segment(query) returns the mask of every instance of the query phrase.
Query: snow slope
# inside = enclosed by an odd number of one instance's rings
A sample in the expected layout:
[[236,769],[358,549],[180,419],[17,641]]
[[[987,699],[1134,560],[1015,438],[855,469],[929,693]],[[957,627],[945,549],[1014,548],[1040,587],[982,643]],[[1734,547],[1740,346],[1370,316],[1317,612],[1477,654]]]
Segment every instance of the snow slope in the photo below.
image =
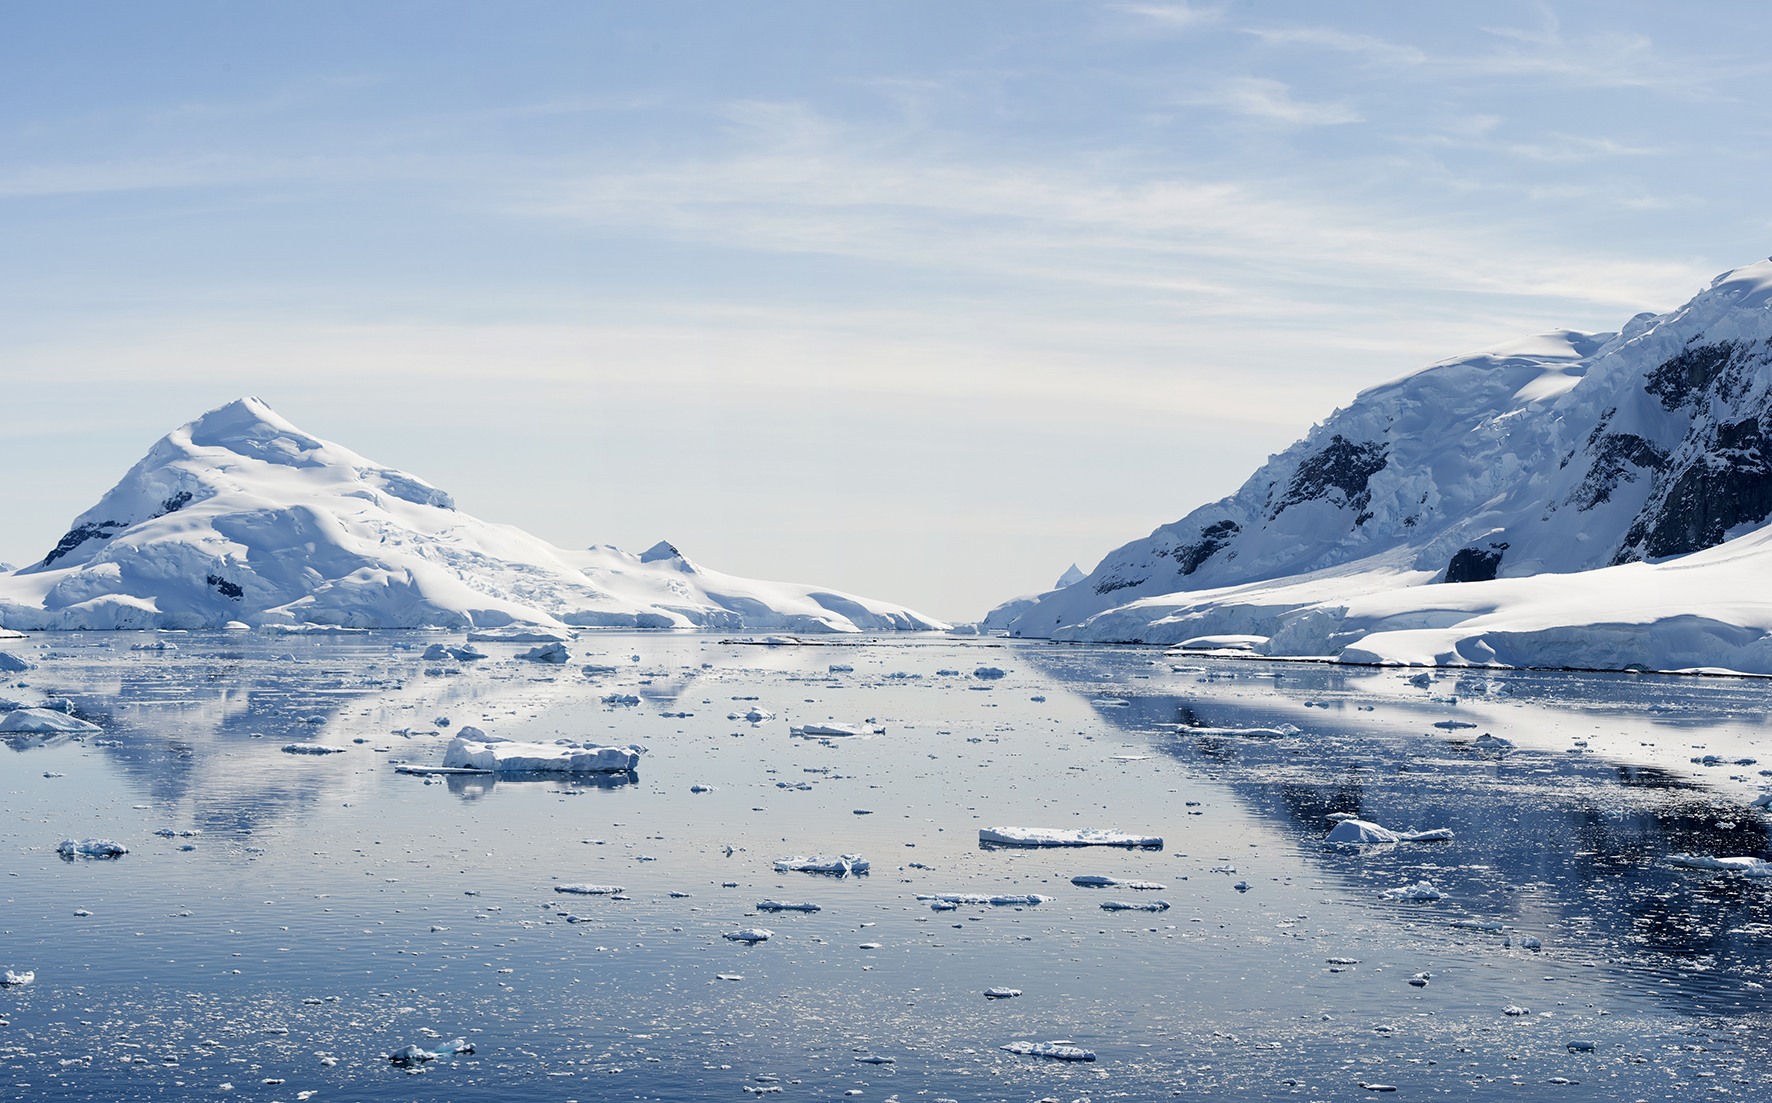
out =
[[1724,273],[1684,307],[1664,315],[1638,314],[1617,334],[1548,333],[1435,365],[1366,391],[1267,463],[1236,492],[1111,553],[1081,582],[1044,594],[1008,618],[1009,631],[1022,636],[1162,642],[1225,634],[1265,635],[1271,655],[1334,654],[1351,661],[1676,668],[1717,667],[1772,674],[1772,608],[1756,580],[1772,571],[1772,546],[1763,527],[1772,510],[1772,302],[1772,260]]
[[38,563],[0,577],[0,627],[19,629],[203,628],[228,624],[322,624],[369,627],[544,625],[785,629],[802,633],[940,629],[947,626],[903,607],[811,586],[754,581],[705,570],[664,542],[637,556],[606,545],[582,551],[561,550],[513,526],[490,524],[457,511],[449,495],[425,481],[304,433],[253,397],[219,407],[163,438]]

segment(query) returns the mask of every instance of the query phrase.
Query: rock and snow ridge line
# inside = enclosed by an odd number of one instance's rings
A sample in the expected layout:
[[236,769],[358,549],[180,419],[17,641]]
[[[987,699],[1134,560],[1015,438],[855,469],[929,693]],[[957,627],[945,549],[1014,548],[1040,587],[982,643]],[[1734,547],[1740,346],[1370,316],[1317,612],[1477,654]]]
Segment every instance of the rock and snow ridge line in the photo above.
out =
[[423,480],[306,433],[254,398],[244,398],[210,411],[162,439],[34,565],[0,575],[0,627],[7,629],[221,628],[232,622],[263,626],[499,628],[505,626],[766,629],[812,634],[943,629],[948,625],[901,606],[813,586],[742,579],[705,569],[663,542],[637,556],[606,545],[575,552],[553,546],[515,527],[484,522],[457,510],[450,495]]
[[1772,601],[1757,598],[1772,559],[1772,260],[1725,273],[1677,311],[1637,315],[1617,334],[1548,333],[1441,363],[1365,391],[1255,473],[1239,491],[1110,554],[1083,580],[994,613],[986,622],[1026,637],[1171,644],[1203,637],[1251,637],[1249,650],[1278,657],[1322,656],[1358,663],[1772,672]]

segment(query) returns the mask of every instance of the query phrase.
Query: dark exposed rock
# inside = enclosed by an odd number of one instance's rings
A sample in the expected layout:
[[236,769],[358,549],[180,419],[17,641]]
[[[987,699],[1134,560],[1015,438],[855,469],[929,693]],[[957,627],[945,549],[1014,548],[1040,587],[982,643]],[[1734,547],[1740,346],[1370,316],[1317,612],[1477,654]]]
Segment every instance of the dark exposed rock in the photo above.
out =
[[1690,553],[1722,542],[1728,530],[1744,523],[1762,523],[1772,512],[1772,449],[1763,435],[1758,417],[1715,428],[1711,445],[1674,478],[1667,491],[1649,504],[1633,525],[1616,562],[1627,562],[1643,556],[1655,559]]
[[1570,495],[1566,502],[1584,511],[1610,500],[1611,493],[1622,483],[1637,481],[1632,469],[1660,471],[1667,461],[1667,454],[1650,441],[1632,433],[1605,434],[1597,430],[1589,439],[1589,450],[1593,457],[1593,463],[1583,481]]
[[161,517],[182,509],[192,501],[194,496],[191,491],[185,490],[177,493],[163,500],[161,509],[149,519]]
[[1197,542],[1179,548],[1173,553],[1178,564],[1178,572],[1183,575],[1191,574],[1214,554],[1229,544],[1234,536],[1240,531],[1240,525],[1228,519],[1202,528]]
[[55,548],[42,560],[42,566],[46,567],[72,552],[87,540],[94,539],[108,540],[121,530],[127,527],[127,523],[119,521],[100,521],[79,526],[62,536]]
[[[1337,433],[1323,450],[1305,459],[1296,470],[1285,494],[1270,516],[1276,518],[1289,506],[1312,500],[1328,500],[1340,507],[1352,506],[1359,513],[1370,501],[1369,478],[1387,465],[1387,447],[1378,441],[1355,444]],[[1341,491],[1338,497],[1332,491]]]
[[219,576],[212,573],[206,576],[206,583],[225,597],[238,601],[242,600],[244,592],[242,587]]
[[1129,579],[1117,576],[1112,576],[1097,583],[1093,588],[1095,593],[1104,594],[1141,585],[1146,579],[1142,577]]
[[1664,409],[1673,412],[1692,401],[1694,396],[1716,388],[1717,395],[1727,401],[1732,400],[1738,387],[1738,361],[1745,361],[1749,346],[1741,343],[1725,341],[1712,344],[1690,346],[1646,375],[1645,392],[1658,396]]
[[1491,544],[1485,549],[1471,547],[1462,549],[1453,555],[1446,570],[1444,582],[1451,583],[1494,580],[1508,544],[1504,542]]

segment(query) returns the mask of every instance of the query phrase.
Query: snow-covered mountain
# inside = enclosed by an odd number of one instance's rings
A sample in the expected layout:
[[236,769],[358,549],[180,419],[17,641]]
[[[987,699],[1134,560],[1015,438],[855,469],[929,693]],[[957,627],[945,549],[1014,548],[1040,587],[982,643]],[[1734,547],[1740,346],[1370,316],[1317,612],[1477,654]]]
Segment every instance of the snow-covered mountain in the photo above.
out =
[[[1772,260],[1724,273],[1690,302],[1667,315],[1639,314],[1616,333],[1551,332],[1441,363],[1367,390],[1262,467],[1236,492],[1111,553],[1081,582],[1044,594],[1008,619],[1009,630],[1022,636],[1174,642],[1216,633],[1267,636],[1269,653],[1430,662],[1521,661],[1591,665],[1739,665],[1772,627],[1772,589],[1755,581],[1772,575],[1772,543],[1764,530],[1772,505]],[[1392,633],[1432,632],[1400,643]],[[1671,632],[1688,642],[1666,651]]]
[[16,629],[190,628],[307,623],[367,627],[508,625],[757,628],[807,633],[939,629],[947,625],[900,606],[810,586],[753,581],[706,570],[664,542],[637,556],[606,545],[579,552],[557,548],[515,527],[485,522],[457,511],[449,494],[415,477],[303,432],[252,397],[217,408],[163,438],[37,563],[0,576],[0,626]]

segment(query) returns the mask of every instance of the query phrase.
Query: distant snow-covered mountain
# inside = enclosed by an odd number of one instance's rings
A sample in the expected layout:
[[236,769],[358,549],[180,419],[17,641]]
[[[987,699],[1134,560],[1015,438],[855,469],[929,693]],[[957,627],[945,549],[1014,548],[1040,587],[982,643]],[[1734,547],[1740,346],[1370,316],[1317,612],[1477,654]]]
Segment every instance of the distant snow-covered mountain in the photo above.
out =
[[1772,673],[1772,588],[1760,580],[1772,575],[1772,329],[1772,260],[1724,273],[1690,302],[1667,315],[1639,314],[1618,333],[1551,332],[1441,363],[1367,390],[1257,471],[1238,491],[1109,554],[1087,578],[991,616],[1021,636],[1161,642],[1228,634],[1266,637],[1269,654],[1335,654],[1360,661],[1485,662],[1596,666],[1721,666]]
[[300,431],[255,397],[218,407],[162,439],[36,563],[0,577],[0,626],[18,629],[201,628],[228,624],[324,624],[359,627],[480,626],[508,625],[754,628],[808,633],[940,629],[947,625],[903,607],[813,586],[747,580],[706,570],[664,542],[637,556],[606,545],[578,552],[555,547],[515,527],[488,523],[459,512],[449,494],[416,477]]

